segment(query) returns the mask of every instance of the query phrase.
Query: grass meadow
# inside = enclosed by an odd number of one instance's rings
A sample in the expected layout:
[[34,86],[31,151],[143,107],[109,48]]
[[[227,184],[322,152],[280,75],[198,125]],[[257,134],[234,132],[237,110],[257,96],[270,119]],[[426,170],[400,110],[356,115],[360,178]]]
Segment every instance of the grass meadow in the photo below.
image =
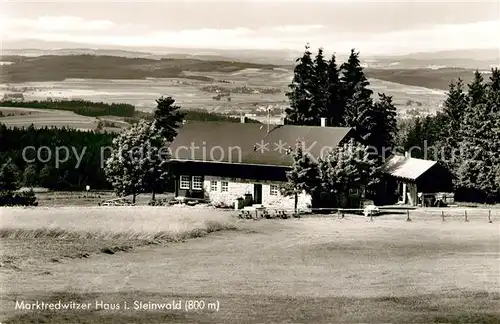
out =
[[[336,215],[283,220],[237,220],[232,211],[222,211],[205,207],[78,207],[0,208],[2,226],[0,237],[2,256],[1,269],[2,287],[0,322],[5,323],[345,323],[498,323],[500,319],[499,302],[500,214],[495,210],[489,223],[487,210],[469,210],[466,223],[463,209],[445,209],[444,220],[439,210],[416,210],[411,212],[411,222],[406,221],[406,214],[393,214],[373,218],[351,215],[339,220]],[[92,307],[87,310],[32,311],[15,309],[16,301],[36,302],[68,302],[89,303]],[[186,304],[191,300],[202,301],[206,307],[195,310],[165,310],[135,309],[134,302],[167,303],[173,300]],[[122,307],[114,310],[97,308],[98,301]],[[218,304],[217,310],[206,306]]]

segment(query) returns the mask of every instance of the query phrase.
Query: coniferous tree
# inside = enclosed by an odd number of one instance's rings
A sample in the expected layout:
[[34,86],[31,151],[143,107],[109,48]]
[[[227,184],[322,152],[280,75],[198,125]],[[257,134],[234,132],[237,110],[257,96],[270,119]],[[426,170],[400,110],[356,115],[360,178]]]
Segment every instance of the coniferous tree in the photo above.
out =
[[496,190],[494,182],[494,174],[499,161],[496,161],[495,146],[494,139],[499,137],[495,133],[495,125],[492,112],[487,104],[478,104],[472,109],[467,110],[461,130],[462,140],[459,147],[460,153],[456,160],[452,169],[456,177],[455,183],[456,187],[466,192],[469,197],[484,202],[488,202],[494,199]]
[[27,187],[31,187],[35,186],[38,182],[39,180],[37,179],[38,177],[36,165],[32,163],[26,166],[23,173],[23,185]]
[[327,91],[328,85],[328,64],[325,60],[323,53],[323,49],[320,48],[314,60],[314,74],[313,78],[315,85],[313,89],[313,104],[311,109],[311,113],[316,116],[315,120],[313,125],[320,125],[320,117],[327,117],[327,111],[328,95]]
[[13,191],[19,188],[18,178],[19,180],[19,170],[10,157],[0,168],[0,191]]
[[443,110],[449,121],[448,127],[445,131],[445,136],[456,136],[462,122],[463,117],[467,108],[468,103],[466,94],[464,92],[463,85],[463,81],[459,78],[456,82],[452,82],[449,87],[449,91],[447,95],[447,98],[444,103],[444,108]]
[[486,86],[487,92],[487,103],[492,111],[496,111],[500,110],[500,70],[497,68],[491,70],[491,74],[490,79]]
[[344,62],[341,66],[341,70],[342,74],[341,78],[342,84],[342,95],[345,101],[352,100],[353,96],[354,98],[355,93],[361,91],[361,98],[370,98],[373,93],[373,90],[368,89],[369,83],[364,73],[363,68],[359,59],[359,53],[352,49],[349,57],[347,62]]
[[468,92],[467,96],[469,105],[473,107],[478,104],[485,103],[486,97],[486,85],[484,84],[484,80],[482,75],[477,69],[474,74],[474,78],[472,82],[468,86]]
[[356,128],[356,132],[365,139],[371,136],[371,131],[375,126],[375,119],[372,100],[369,94],[365,89],[362,84],[357,84],[354,92],[352,96],[346,100],[346,103],[343,121],[343,126]]
[[[372,97],[373,91],[368,89],[369,83],[365,75],[359,59],[359,52],[355,52],[353,48],[347,61],[341,65],[342,77],[341,76],[342,87],[342,95],[345,102],[345,108],[342,126],[353,127],[362,138],[367,139],[376,135],[371,132],[376,126],[376,115],[373,109],[373,104]],[[372,143],[366,142],[369,146]]]
[[380,155],[384,148],[391,148],[395,146],[398,129],[396,108],[392,101],[392,97],[379,92],[379,101],[373,104],[373,116],[374,122],[367,142],[375,148]]
[[313,59],[312,59],[309,45],[306,45],[304,55],[300,58],[296,60],[297,64],[294,70],[294,76],[292,82],[289,86],[290,90],[286,95],[290,102],[290,108],[286,109],[285,123],[293,125],[314,125],[317,117],[312,110],[313,106],[315,82],[314,81],[315,69]]
[[156,100],[157,106],[154,112],[154,119],[161,131],[161,134],[165,137],[166,141],[170,142],[174,139],[177,134],[177,130],[182,123],[184,117],[184,113],[180,112],[180,106],[174,105],[175,101],[172,97],[162,97]]
[[337,127],[343,124],[343,118],[345,107],[345,103],[342,97],[342,86],[340,80],[340,74],[339,69],[336,63],[336,58],[333,54],[328,63],[327,74],[327,111],[326,116],[328,119],[328,125],[330,126]]

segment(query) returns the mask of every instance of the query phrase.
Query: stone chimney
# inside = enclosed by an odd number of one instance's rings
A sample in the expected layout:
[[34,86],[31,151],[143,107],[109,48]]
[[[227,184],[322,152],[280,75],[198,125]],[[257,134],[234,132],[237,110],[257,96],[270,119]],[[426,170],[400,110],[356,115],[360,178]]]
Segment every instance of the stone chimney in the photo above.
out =
[[321,127],[326,127],[326,118],[325,117],[321,117]]
[[246,116],[240,116],[240,122],[242,123],[246,123]]

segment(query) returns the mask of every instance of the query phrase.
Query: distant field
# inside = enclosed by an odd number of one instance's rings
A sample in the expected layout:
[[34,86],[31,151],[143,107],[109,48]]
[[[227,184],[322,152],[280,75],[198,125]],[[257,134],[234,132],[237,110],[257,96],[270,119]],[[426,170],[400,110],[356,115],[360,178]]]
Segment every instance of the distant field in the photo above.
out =
[[[456,81],[459,77],[463,80],[465,85],[470,83],[473,79],[474,70],[470,69],[454,68],[428,69],[366,69],[365,73],[370,78],[375,78],[396,83],[433,89],[449,90],[450,81]],[[489,77],[487,73],[484,77],[487,81]]]
[[[12,85],[0,85],[0,97],[10,87],[21,89],[25,88],[24,96],[26,100],[43,100],[48,97],[57,98],[80,98],[91,101],[102,101],[107,103],[120,102],[132,104],[142,111],[151,112],[156,105],[155,100],[162,96],[171,96],[175,98],[177,104],[186,109],[202,109],[213,112],[236,112],[241,111],[248,112],[259,107],[266,107],[270,105],[276,109],[288,107],[288,101],[285,94],[292,79],[292,72],[283,69],[271,70],[260,70],[250,69],[230,73],[214,72],[191,72],[190,76],[203,75],[215,80],[210,82],[205,82],[196,80],[166,79],[126,80],[69,79],[61,82],[31,82]],[[445,91],[404,85],[375,79],[370,79],[372,89],[376,92],[383,92],[394,97],[394,101],[401,113],[414,109],[425,113],[431,113],[437,110],[445,98]],[[231,102],[225,96],[218,100],[212,99],[217,93],[202,90],[209,86],[226,89],[231,92]],[[248,87],[252,89],[278,89],[279,93],[236,93],[231,91],[238,87]]]
[[66,127],[84,131],[97,130],[99,120],[106,121],[111,125],[117,127],[103,127],[103,130],[110,132],[119,132],[123,127],[128,127],[128,123],[118,120],[116,120],[112,117],[99,117],[99,118],[83,116],[70,111],[47,109],[36,109],[20,107],[0,107],[0,123],[10,127],[26,128],[32,125],[36,128],[51,127]]
[[[0,96],[11,91],[23,91],[27,100],[44,100],[48,98],[74,98],[110,103],[117,102],[129,103],[144,111],[151,111],[155,105],[155,100],[161,96],[173,96],[182,107],[188,109],[202,109],[215,112],[241,111],[248,112],[254,109],[271,105],[277,110],[289,105],[285,94],[292,79],[292,68],[282,66],[226,61],[211,61],[191,59],[166,59],[160,60],[106,56],[74,55],[72,56],[8,57],[3,59],[15,63],[4,67],[1,73],[5,74],[0,85]],[[375,91],[382,91],[393,96],[396,104],[402,113],[409,111],[427,114],[435,112],[444,101],[444,93],[451,81],[459,77],[466,83],[470,82],[474,70],[449,68],[433,69],[371,69],[365,70]],[[230,101],[225,97],[215,100],[216,93],[202,90],[208,86],[224,88],[231,92]],[[245,86],[254,89],[261,93],[245,93],[235,92],[236,88]],[[262,93],[263,88],[276,89],[277,93]]]
[[[112,323],[135,322],[159,323],[180,322],[228,323],[308,322],[323,323],[497,323],[500,319],[498,307],[500,295],[498,259],[500,255],[497,213],[493,224],[487,223],[483,212],[471,213],[469,223],[464,222],[459,211],[450,214],[444,223],[438,213],[412,211],[412,222],[405,222],[405,215],[381,216],[371,222],[365,217],[347,215],[346,219],[328,218],[312,218],[285,220],[239,221],[230,219],[230,213],[207,209],[174,207],[167,208],[139,207],[135,208],[31,209],[12,208],[2,210],[2,227],[0,238],[2,250],[2,291],[0,320],[10,322],[97,322]],[[206,303],[220,303],[217,310],[206,308],[195,312],[138,310],[132,309],[133,301],[167,303],[172,300],[200,300]],[[22,311],[13,309],[16,301],[91,302],[90,311]],[[187,232],[184,243],[154,243],[155,239]],[[121,305],[121,310],[95,310],[95,301]],[[189,239],[194,236],[203,236],[216,229],[238,229],[228,232],[214,233],[206,237]],[[149,245],[136,246],[143,239],[150,241]],[[132,308],[123,309],[124,301]]]
[[53,110],[21,108],[0,107],[0,111],[4,117],[0,117],[0,123],[13,127],[28,127],[32,124],[36,127],[66,127],[84,130],[92,130],[96,129],[98,121],[97,118],[78,115],[72,112],[57,110]]

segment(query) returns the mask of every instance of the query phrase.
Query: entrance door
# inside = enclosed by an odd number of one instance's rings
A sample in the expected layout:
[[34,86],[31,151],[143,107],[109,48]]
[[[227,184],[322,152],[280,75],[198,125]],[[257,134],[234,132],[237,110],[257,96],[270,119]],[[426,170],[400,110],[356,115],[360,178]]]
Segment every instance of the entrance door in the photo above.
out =
[[253,196],[254,204],[262,204],[262,184],[254,184],[254,194]]

